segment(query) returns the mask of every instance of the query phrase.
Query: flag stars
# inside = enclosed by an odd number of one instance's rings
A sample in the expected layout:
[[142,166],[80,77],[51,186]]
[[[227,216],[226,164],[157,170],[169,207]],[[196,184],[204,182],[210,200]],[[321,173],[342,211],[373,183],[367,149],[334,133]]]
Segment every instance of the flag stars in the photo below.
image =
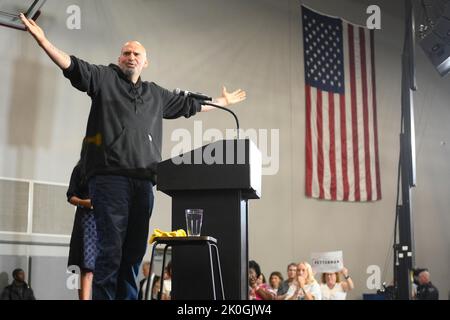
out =
[[313,19],[313,16],[304,15],[304,32],[305,44],[304,48],[305,56],[305,72],[307,76],[307,81],[311,81],[313,85],[321,87],[325,90],[338,91],[342,90],[344,81],[343,76],[343,69],[341,73],[342,51],[339,31],[341,28],[334,23],[330,24],[326,23],[322,20]]

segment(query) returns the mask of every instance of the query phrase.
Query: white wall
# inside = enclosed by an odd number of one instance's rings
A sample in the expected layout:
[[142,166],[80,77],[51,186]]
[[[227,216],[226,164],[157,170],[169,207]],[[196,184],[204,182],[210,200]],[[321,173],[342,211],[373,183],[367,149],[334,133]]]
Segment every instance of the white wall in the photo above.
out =
[[[386,0],[371,1],[361,0],[311,0],[303,2],[313,8],[364,25],[367,16],[365,12],[368,4],[379,4],[382,10],[382,30],[376,32],[376,51],[379,139],[383,200],[373,203],[348,203],[311,200],[304,196],[304,126],[305,122],[299,5],[295,0],[221,0],[109,1],[47,1],[39,22],[55,45],[90,62],[104,64],[116,61],[122,42],[136,38],[147,47],[151,64],[142,77],[171,89],[176,87],[192,89],[217,95],[223,83],[231,89],[240,87],[248,91],[248,101],[235,108],[243,128],[280,129],[280,167],[277,175],[263,177],[263,199],[250,203],[250,258],[258,261],[266,275],[275,270],[284,272],[289,261],[308,260],[312,251],[344,249],[344,258],[357,287],[350,297],[359,299],[365,291],[366,269],[369,265],[378,265],[385,270],[385,281],[390,282],[392,278],[392,243],[395,203],[400,115],[400,63],[403,29],[401,6]],[[0,168],[0,176],[67,183],[73,166],[77,160],[89,109],[89,98],[72,88],[69,83],[25,33],[3,28],[0,33]],[[417,266],[428,266],[443,298],[447,297],[450,286],[450,221],[448,196],[450,172],[450,133],[449,80],[440,78],[419,49],[417,58],[419,92],[415,94],[416,111],[418,183],[413,200]],[[150,228],[170,229],[170,199],[159,192]],[[212,112],[197,116],[204,128],[233,129],[233,120],[227,114]],[[169,157],[171,148],[177,143],[169,139],[175,128],[194,129],[193,120],[165,121],[163,158]],[[66,29],[66,7],[77,3],[82,9],[82,30]]]

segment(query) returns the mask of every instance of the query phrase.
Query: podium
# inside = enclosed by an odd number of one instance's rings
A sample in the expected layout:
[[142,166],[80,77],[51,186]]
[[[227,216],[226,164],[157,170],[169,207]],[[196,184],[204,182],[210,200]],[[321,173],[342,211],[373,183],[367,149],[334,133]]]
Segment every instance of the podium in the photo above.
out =
[[[253,142],[248,139],[240,140],[221,140],[159,163],[157,174],[157,189],[172,197],[172,230],[186,229],[185,209],[194,208],[203,209],[202,235],[217,238],[220,255],[225,295],[226,299],[245,300],[248,296],[248,200],[261,198],[261,178],[262,162],[261,153]],[[208,300],[212,299],[208,252],[197,247],[188,247],[172,248],[172,300]]]

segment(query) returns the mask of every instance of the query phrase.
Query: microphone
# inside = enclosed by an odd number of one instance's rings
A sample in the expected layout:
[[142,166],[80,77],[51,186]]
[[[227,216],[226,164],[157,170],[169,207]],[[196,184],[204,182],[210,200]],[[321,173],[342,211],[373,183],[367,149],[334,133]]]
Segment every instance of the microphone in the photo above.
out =
[[177,88],[173,90],[173,93],[182,96],[187,97],[191,97],[198,100],[206,101],[210,101],[214,100],[210,97],[201,93],[195,92],[191,92],[186,90],[182,90],[178,88]]
[[235,113],[229,109],[225,107],[220,106],[212,102],[212,98],[201,93],[197,93],[179,89],[180,88],[173,89],[173,93],[182,96],[187,97],[191,97],[195,99],[200,100],[203,105],[208,105],[228,112],[233,115],[234,118],[236,123],[237,129],[237,137],[239,140],[240,132],[239,125],[239,121]]

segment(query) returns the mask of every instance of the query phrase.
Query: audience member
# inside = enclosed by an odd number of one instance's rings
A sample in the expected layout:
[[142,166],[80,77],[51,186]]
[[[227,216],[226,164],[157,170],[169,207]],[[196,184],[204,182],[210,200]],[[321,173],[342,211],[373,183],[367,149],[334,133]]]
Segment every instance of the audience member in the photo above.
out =
[[323,300],[345,300],[347,292],[355,288],[352,280],[349,274],[347,269],[344,267],[341,272],[345,280],[341,281],[339,272],[329,273],[323,273],[321,279],[321,283],[320,285],[322,297]]
[[1,295],[0,300],[36,300],[33,291],[25,281],[25,271],[19,268],[14,270],[12,274],[13,278],[13,282],[9,286],[5,287]]

